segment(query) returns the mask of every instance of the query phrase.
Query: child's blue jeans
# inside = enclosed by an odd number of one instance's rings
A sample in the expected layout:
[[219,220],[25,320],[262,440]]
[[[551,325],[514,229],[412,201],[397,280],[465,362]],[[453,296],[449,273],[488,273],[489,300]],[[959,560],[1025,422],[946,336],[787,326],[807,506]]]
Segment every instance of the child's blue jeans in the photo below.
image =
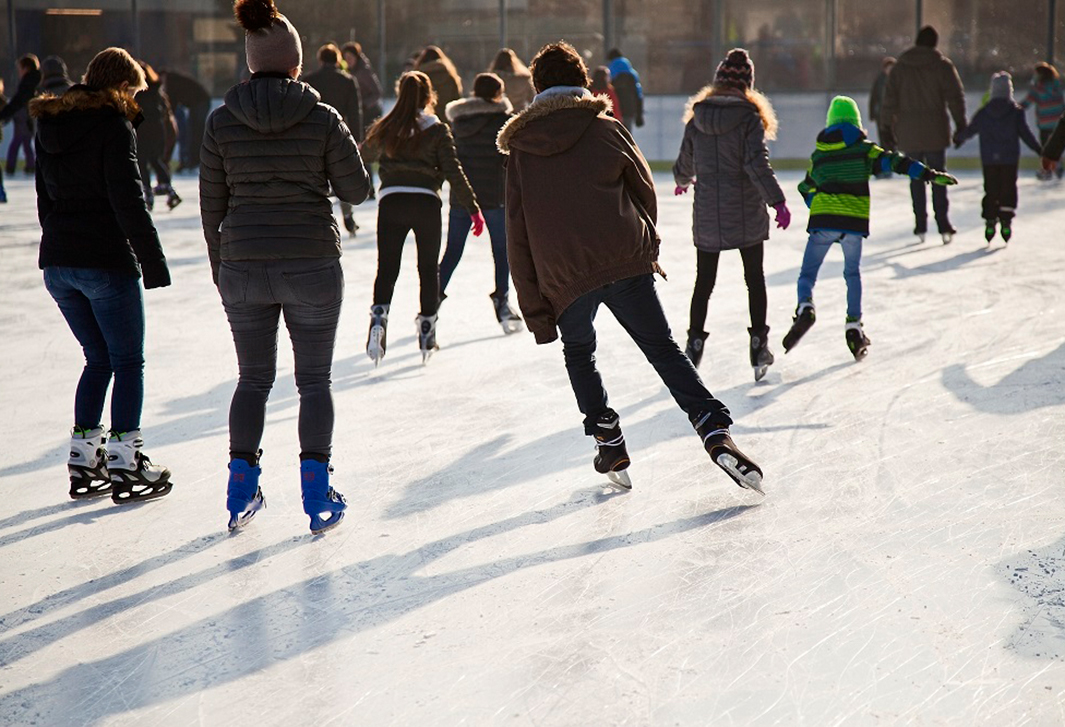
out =
[[844,276],[847,286],[847,317],[858,321],[862,314],[861,307],[862,287],[860,273],[860,266],[863,238],[861,234],[826,230],[816,230],[810,232],[802,263],[798,284],[798,298],[800,302],[813,299],[813,290],[819,270],[831,246],[838,242],[842,246],[844,257]]

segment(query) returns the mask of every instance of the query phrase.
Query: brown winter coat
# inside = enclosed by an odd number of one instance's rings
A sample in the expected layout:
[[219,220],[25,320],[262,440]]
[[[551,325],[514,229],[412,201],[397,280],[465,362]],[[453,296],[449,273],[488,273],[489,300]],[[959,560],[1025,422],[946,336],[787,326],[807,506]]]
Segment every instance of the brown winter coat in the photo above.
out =
[[508,251],[512,276],[526,324],[541,345],[557,338],[557,317],[578,297],[612,282],[658,271],[659,238],[656,229],[657,206],[650,168],[629,133],[618,121],[607,116],[608,103],[604,98],[557,95],[537,101],[513,119],[500,132],[498,143],[501,152],[509,155],[506,201]]
[[934,48],[915,46],[902,54],[888,76],[883,102],[879,115],[880,128],[889,139],[893,138],[898,148],[907,154],[943,150],[950,146],[952,138],[950,124],[952,116],[956,130],[964,129],[967,124],[963,85],[952,62]]
[[455,73],[450,65],[438,60],[433,60],[420,65],[416,69],[428,75],[432,84],[433,88],[437,95],[437,101],[436,108],[442,112],[448,104],[462,97],[462,81]]
[[535,90],[531,75],[528,71],[521,73],[502,71],[492,71],[504,81],[506,95],[511,102],[515,110],[520,112],[530,105],[535,95]]

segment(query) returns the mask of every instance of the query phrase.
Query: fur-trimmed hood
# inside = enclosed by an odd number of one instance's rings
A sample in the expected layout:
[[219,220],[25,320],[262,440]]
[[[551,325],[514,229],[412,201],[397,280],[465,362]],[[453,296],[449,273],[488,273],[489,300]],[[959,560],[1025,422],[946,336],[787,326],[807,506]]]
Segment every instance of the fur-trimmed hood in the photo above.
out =
[[[763,126],[767,141],[776,139],[778,128],[778,119],[770,101],[765,95],[753,89],[742,91],[716,87],[712,84],[705,87],[688,100],[683,118],[685,124],[694,119],[697,128],[704,133],[715,134],[726,133],[743,121],[744,117],[753,109],[758,114]],[[722,110],[726,113],[711,113]]]
[[602,97],[594,96],[580,97],[565,94],[546,97],[536,101],[506,124],[501,130],[497,139],[497,145],[501,153],[509,155],[511,148],[541,156],[552,156],[566,151],[576,144],[592,122],[599,117],[610,118],[605,115],[610,107],[609,101]]
[[475,115],[492,114],[513,114],[513,107],[509,99],[504,96],[500,102],[491,102],[477,97],[473,97],[456,100],[448,103],[445,109],[445,115],[449,121],[455,121],[456,119]]
[[29,113],[39,121],[38,137],[43,148],[50,153],[58,154],[80,145],[85,136],[96,132],[100,126],[113,121],[116,116],[123,118],[135,126],[143,119],[140,107],[132,97],[112,89],[98,90],[79,84],[72,87],[61,96],[45,95],[31,100],[28,105]]

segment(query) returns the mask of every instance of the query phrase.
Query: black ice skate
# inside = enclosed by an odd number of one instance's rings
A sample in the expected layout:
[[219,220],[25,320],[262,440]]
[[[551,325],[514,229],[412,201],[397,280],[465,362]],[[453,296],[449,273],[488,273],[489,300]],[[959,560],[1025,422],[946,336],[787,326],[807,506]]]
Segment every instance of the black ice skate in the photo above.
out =
[[523,323],[521,318],[509,305],[508,294],[502,294],[494,293],[490,295],[493,302],[497,319],[506,335],[519,332],[523,329]]
[[768,339],[769,327],[765,326],[759,330],[749,328],[750,342],[750,360],[756,382],[761,380],[767,372],[769,366],[774,363],[774,357],[768,346]]
[[685,354],[697,369],[700,365],[708,335],[706,331],[695,331],[689,330]]
[[346,230],[351,237],[355,237],[358,229],[358,226],[354,218],[353,213],[350,213],[343,215],[343,223]]
[[171,491],[170,472],[167,468],[152,464],[150,460],[142,451],[143,443],[138,429],[130,432],[121,433],[111,432],[108,450],[108,469],[112,484],[112,500],[117,504],[125,504],[163,497]]
[[624,491],[629,491],[632,487],[631,477],[624,471],[631,465],[617,414],[610,412],[599,417],[596,423],[597,430],[594,435],[596,443],[597,453],[593,463],[597,472],[606,474],[613,486]]
[[428,316],[419,315],[416,319],[417,329],[418,333],[419,347],[422,353],[423,365],[427,364],[428,360],[435,351],[439,349],[436,339],[435,331],[437,319],[437,315]]
[[793,319],[793,324],[783,340],[783,346],[786,353],[795,347],[808,330],[813,326],[816,321],[816,314],[812,301],[804,301],[799,304]]
[[88,499],[110,495],[112,491],[112,483],[107,467],[108,455],[105,446],[107,439],[105,432],[101,427],[89,430],[75,427],[72,433],[68,463],[68,471],[70,479],[70,487],[69,494],[72,499]]
[[856,361],[861,361],[866,357],[871,340],[865,336],[861,321],[847,321],[845,328],[845,333],[847,344]]
[[389,305],[372,305],[370,313],[371,318],[366,350],[369,358],[374,362],[376,368],[386,353],[386,340]]
[[985,221],[985,239],[989,245],[995,236],[996,232],[996,220],[990,219]]
[[721,426],[712,421],[713,413],[692,416],[691,420],[713,462],[728,474],[740,487],[752,490],[764,496],[762,485],[763,474],[760,468],[737,448],[731,437],[727,427]]
[[182,198],[172,188],[168,188],[167,193],[167,206],[169,210],[172,210],[182,202]]
[[1007,243],[1010,241],[1012,234],[1011,226],[1009,221],[1003,220],[1001,223],[1001,235],[1004,242]]

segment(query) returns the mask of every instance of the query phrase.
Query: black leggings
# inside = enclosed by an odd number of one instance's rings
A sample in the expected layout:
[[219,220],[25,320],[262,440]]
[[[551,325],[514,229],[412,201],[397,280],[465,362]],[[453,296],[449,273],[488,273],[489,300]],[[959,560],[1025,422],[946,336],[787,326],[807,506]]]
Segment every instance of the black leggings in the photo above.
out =
[[[757,244],[739,249],[743,263],[745,280],[748,292],[751,327],[755,330],[761,330],[766,326],[767,306],[767,295],[763,267],[764,243]],[[697,276],[691,302],[689,331],[702,332],[705,326],[709,299],[716,281],[720,253],[697,250]]]
[[420,296],[421,316],[431,316],[436,314],[439,302],[439,273],[438,262],[440,253],[442,228],[440,199],[433,195],[417,193],[392,193],[380,200],[377,232],[378,256],[378,269],[374,289],[373,304],[387,305],[391,303],[400,270],[403,247],[409,231],[413,230],[417,248],[417,263],[420,282]]
[[162,150],[147,149],[140,152],[138,156],[138,163],[143,185],[146,190],[152,190],[151,177],[151,170],[155,170],[157,185],[169,188],[172,180],[168,166],[164,160]]

